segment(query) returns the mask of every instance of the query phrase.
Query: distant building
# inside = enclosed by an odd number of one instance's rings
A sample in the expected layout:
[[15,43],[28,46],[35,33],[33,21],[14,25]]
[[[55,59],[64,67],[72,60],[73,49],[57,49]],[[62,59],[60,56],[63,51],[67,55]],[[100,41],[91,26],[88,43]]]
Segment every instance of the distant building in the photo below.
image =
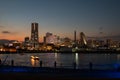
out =
[[53,34],[49,32],[47,32],[46,35],[46,37],[52,36]]
[[66,37],[62,39],[61,42],[61,46],[72,47],[72,40],[70,38]]
[[44,35],[44,43],[49,44],[57,44],[59,40],[59,36],[55,35],[54,35],[51,33],[47,32],[46,35],[45,37]]
[[76,44],[76,29],[74,32],[74,41]]
[[32,46],[32,44],[30,42],[30,41],[29,37],[25,37],[24,40],[22,47],[22,48],[26,48],[29,49],[27,48]]
[[25,43],[29,43],[30,39],[29,41],[29,37],[25,37],[24,41]]
[[87,42],[85,34],[82,32],[80,34],[80,45],[83,46],[87,45]]
[[46,45],[46,36],[43,37],[43,41]]
[[107,46],[110,47],[112,46],[112,40],[111,39],[107,39],[106,42]]
[[36,49],[39,48],[39,43],[38,30],[38,23],[32,23],[31,26],[31,42],[32,46]]
[[91,39],[90,38],[87,42],[87,44],[90,48],[94,48],[95,46],[94,41]]

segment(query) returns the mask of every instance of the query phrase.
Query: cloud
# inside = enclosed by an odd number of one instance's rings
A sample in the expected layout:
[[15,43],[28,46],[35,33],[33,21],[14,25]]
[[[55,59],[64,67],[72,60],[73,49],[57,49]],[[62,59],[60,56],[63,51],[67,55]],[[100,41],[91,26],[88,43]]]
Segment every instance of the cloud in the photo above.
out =
[[8,31],[3,31],[0,33],[4,34],[8,34],[13,35],[14,34],[18,34],[18,32],[14,32]]
[[7,31],[2,31],[3,34],[11,34],[11,32]]

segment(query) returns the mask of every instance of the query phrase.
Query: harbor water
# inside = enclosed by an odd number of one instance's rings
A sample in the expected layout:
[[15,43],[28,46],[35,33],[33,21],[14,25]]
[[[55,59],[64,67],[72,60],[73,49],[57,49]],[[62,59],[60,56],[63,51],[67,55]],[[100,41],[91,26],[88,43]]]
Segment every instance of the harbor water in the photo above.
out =
[[[36,67],[40,67],[40,60],[42,63],[42,67],[50,67],[67,68],[74,68],[74,66],[78,69],[88,69],[92,63],[92,68],[95,69],[115,69],[120,67],[120,54],[110,53],[112,54],[106,53],[98,53],[100,54],[94,53],[25,53],[21,54],[17,53],[15,54],[0,54],[1,63],[5,65],[11,65],[11,61],[13,60],[14,62],[14,66],[27,66]],[[38,57],[35,59],[33,59],[33,57]]]

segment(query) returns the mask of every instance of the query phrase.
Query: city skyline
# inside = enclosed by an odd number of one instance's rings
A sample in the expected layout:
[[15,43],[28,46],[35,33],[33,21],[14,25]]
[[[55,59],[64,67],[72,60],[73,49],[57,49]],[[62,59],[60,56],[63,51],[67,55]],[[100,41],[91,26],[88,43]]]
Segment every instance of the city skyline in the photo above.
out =
[[28,36],[30,37],[31,25],[32,22],[36,22],[39,23],[39,36],[40,42],[43,38],[44,35],[45,37],[45,33],[50,32],[61,37],[68,37],[72,39],[74,38],[74,30],[76,30],[77,34],[77,39],[79,39],[79,34],[80,32],[84,32],[86,36],[91,37],[101,37],[99,36],[105,37],[107,36],[113,38],[119,38],[120,36],[120,31],[119,33],[120,27],[120,22],[119,24],[120,18],[120,9],[119,11],[120,5],[119,6],[120,1],[118,0],[28,0],[10,0],[12,1],[5,0],[1,0],[0,7],[0,13],[1,11],[0,18],[0,39],[8,39],[13,40],[13,39],[21,41],[24,41],[24,39],[27,35]]

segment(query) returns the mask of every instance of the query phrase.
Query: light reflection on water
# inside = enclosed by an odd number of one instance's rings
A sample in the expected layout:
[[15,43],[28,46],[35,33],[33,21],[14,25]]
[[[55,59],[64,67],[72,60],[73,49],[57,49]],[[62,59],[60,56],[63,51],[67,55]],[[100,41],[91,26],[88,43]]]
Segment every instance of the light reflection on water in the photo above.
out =
[[31,59],[31,63],[32,67],[40,66],[38,65],[39,63],[39,61],[37,60]]
[[78,53],[75,53],[75,61],[78,66],[79,61],[78,58],[79,60],[78,55]]
[[[111,69],[115,67],[113,65],[117,63],[118,64],[120,64],[120,54],[106,54],[100,53],[102,54],[98,54],[92,53],[94,54],[83,53],[85,54],[77,53],[25,53],[24,55],[16,54],[0,54],[0,58],[4,64],[8,65],[12,64],[11,63],[12,58],[14,60],[14,64],[17,66],[26,66],[39,67],[40,65],[40,61],[39,63],[40,59],[43,63],[42,65],[45,67],[54,67],[54,63],[56,60],[57,64],[57,67],[65,67],[69,68],[73,67],[73,62],[77,62],[76,63],[77,68],[88,68],[89,66],[88,67],[89,62],[92,62],[94,66],[92,67],[94,68],[107,69]],[[39,60],[37,60],[31,59],[31,56],[38,56],[39,58]]]

